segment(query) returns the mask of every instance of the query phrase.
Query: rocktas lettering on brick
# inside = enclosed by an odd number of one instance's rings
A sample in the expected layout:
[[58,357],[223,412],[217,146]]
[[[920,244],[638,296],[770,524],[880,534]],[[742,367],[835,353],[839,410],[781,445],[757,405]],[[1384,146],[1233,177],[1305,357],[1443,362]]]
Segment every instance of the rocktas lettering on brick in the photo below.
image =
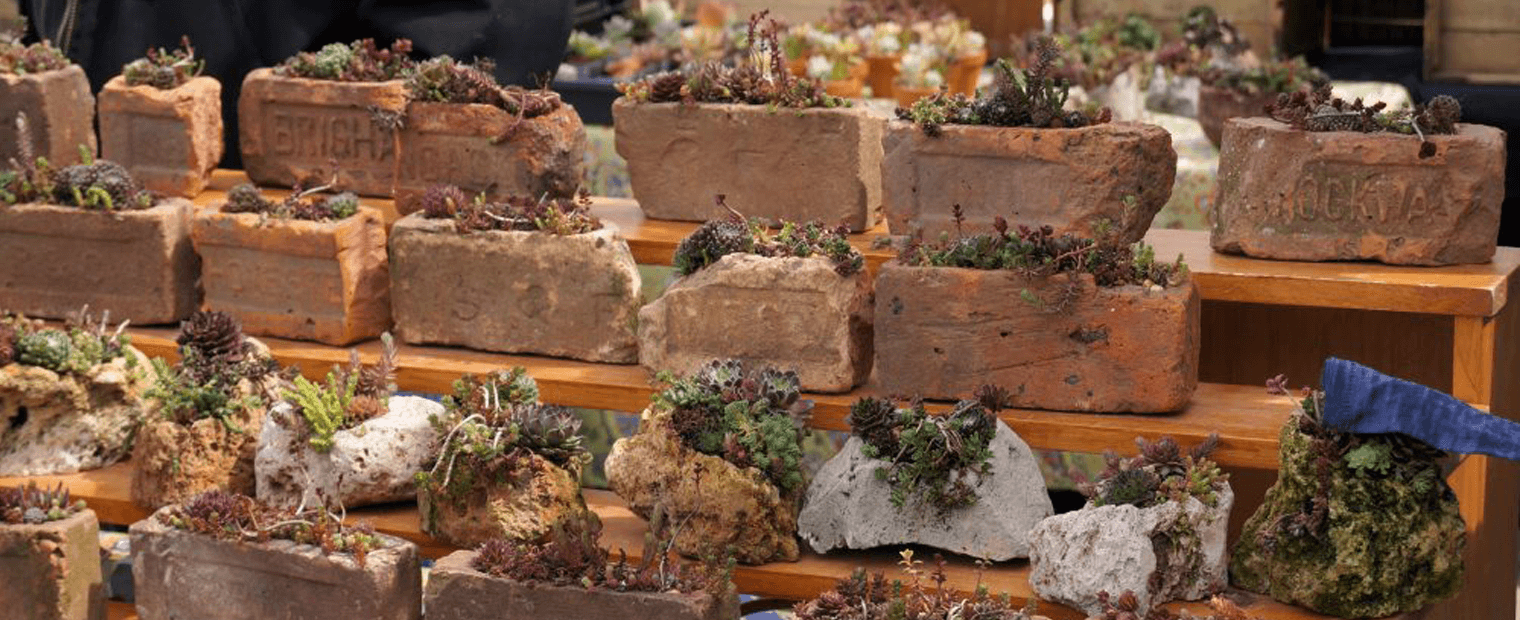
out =
[[391,131],[377,127],[368,113],[359,111],[285,104],[270,104],[267,140],[276,156],[325,164],[329,159],[370,163],[382,163],[390,160],[393,154],[393,136]]
[[1376,169],[1361,165],[1330,162],[1314,162],[1309,164],[1292,190],[1279,201],[1267,203],[1268,219],[1288,226],[1310,226],[1317,222],[1336,222],[1355,219],[1374,225],[1386,225],[1399,228],[1449,222],[1453,216],[1446,209],[1440,194],[1440,171],[1414,167],[1403,167],[1394,170]]

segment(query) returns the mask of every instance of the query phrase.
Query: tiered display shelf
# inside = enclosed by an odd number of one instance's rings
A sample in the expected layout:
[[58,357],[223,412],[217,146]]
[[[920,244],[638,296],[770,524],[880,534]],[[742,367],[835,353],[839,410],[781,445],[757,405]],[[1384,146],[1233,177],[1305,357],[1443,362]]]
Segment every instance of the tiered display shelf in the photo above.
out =
[[[1286,401],[1263,393],[1261,364],[1316,370],[1326,353],[1354,357],[1445,390],[1507,418],[1520,416],[1520,304],[1508,304],[1508,293],[1520,280],[1520,249],[1502,247],[1491,264],[1438,268],[1406,268],[1360,263],[1301,263],[1262,261],[1214,254],[1204,232],[1155,230],[1146,237],[1162,258],[1184,254],[1205,299],[1203,383],[1185,411],[1159,416],[1101,415],[1024,410],[1006,411],[1001,416],[1034,448],[1091,452],[1112,448],[1131,451],[1133,437],[1171,435],[1188,444],[1216,431],[1223,437],[1217,459],[1235,475],[1237,507],[1231,518],[1233,530],[1252,512],[1276,474],[1278,429],[1290,411]],[[1520,519],[1520,469],[1513,463],[1471,455],[1449,477],[1468,523],[1467,578],[1461,595],[1412,617],[1474,620],[1514,619],[1512,589],[1516,572],[1516,524]],[[544,401],[568,406],[635,411],[644,408],[652,391],[647,373],[635,366],[615,366],[546,358],[491,354],[444,347],[402,346],[397,380],[402,390],[444,392],[459,375],[521,364],[539,381]],[[805,554],[801,562],[739,568],[736,578],[741,591],[793,601],[818,594],[858,566],[895,573],[895,551]],[[696,224],[644,220],[633,200],[596,198],[593,211],[620,226],[640,264],[668,264],[675,246]],[[129,463],[94,472],[56,477],[91,504],[105,523],[126,524],[147,515],[128,501]],[[587,490],[586,497],[607,524],[605,540],[612,548],[640,549],[644,525],[610,492]],[[347,349],[267,338],[275,357],[314,378],[347,359]],[[369,518],[378,529],[418,542],[430,558],[449,550],[420,534],[413,505],[350,510],[351,518]],[[981,577],[984,584],[1022,599],[1030,596],[1027,561],[997,565]],[[849,395],[815,395],[814,427],[842,430],[849,403],[872,390],[870,385]],[[1272,620],[1320,618],[1315,614],[1243,593],[1233,593],[1253,613]],[[173,327],[132,329],[135,343],[151,356],[173,356]],[[892,252],[874,247],[883,230],[852,237],[874,271]],[[221,171],[196,203],[212,203],[243,178],[240,173]],[[950,583],[965,590],[975,586],[977,577],[969,561],[953,562]],[[1056,618],[1081,618],[1081,613],[1046,603],[1041,612]],[[359,346],[367,361],[379,354],[377,341]],[[389,202],[365,200],[395,219]],[[1313,383],[1313,372],[1296,372],[1294,383]],[[131,618],[129,611],[113,606],[113,617]],[[1174,609],[1202,610],[1201,604],[1172,605]]]

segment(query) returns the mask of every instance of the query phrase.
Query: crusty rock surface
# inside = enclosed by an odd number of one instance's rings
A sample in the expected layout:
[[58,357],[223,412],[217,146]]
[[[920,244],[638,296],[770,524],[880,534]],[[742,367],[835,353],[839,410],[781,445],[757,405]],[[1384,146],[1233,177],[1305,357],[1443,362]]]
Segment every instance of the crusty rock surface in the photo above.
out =
[[560,523],[595,516],[586,505],[581,490],[579,473],[562,468],[536,454],[529,453],[521,464],[504,477],[477,477],[477,490],[461,501],[434,496],[425,485],[418,489],[418,509],[423,532],[453,546],[472,548],[491,538],[501,537],[519,541],[541,541]]
[[201,492],[215,488],[251,496],[256,494],[254,461],[262,422],[265,416],[263,408],[247,408],[229,421],[239,430],[231,430],[214,418],[199,419],[186,427],[165,419],[152,419],[139,432],[132,455],[131,499],[136,505],[152,509],[184,501]]
[[144,420],[147,409],[141,395],[151,384],[147,358],[134,348],[128,347],[128,356],[95,366],[83,375],[59,374],[49,369],[13,363],[0,368],[0,476],[29,476],[69,473],[103,467],[125,458],[131,451],[133,435]]

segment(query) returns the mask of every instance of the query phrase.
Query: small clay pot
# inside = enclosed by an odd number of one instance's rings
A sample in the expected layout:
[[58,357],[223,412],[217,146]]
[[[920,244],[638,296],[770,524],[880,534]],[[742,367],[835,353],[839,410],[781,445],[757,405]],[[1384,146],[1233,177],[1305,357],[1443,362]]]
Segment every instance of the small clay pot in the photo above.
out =
[[872,56],[866,58],[868,69],[866,82],[871,88],[873,98],[893,98],[895,90],[895,79],[899,72],[900,55],[891,55],[889,56]]
[[983,50],[978,53],[959,57],[949,67],[946,81],[950,92],[974,97],[981,70],[987,60],[988,56],[987,51]]
[[900,107],[907,108],[911,107],[913,103],[922,98],[931,96],[936,93],[939,89],[924,87],[911,87],[900,85],[895,85],[895,89],[893,95]]

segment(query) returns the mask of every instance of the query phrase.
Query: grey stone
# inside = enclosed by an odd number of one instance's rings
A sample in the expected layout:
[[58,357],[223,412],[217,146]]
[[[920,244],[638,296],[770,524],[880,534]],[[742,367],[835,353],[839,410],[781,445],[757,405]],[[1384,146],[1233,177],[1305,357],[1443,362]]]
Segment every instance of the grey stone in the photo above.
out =
[[1034,456],[1025,441],[1000,421],[990,445],[992,470],[988,477],[970,476],[979,501],[944,515],[935,506],[911,499],[902,509],[891,504],[891,486],[874,472],[888,463],[862,454],[863,440],[852,436],[841,451],[824,465],[810,485],[798,521],[799,533],[817,553],[825,553],[838,548],[863,549],[891,545],[920,544],[998,562],[1029,555],[1028,534],[1032,527],[1052,514],[1052,505]]
[[60,375],[49,369],[16,363],[0,368],[0,476],[31,476],[69,473],[104,467],[125,458],[131,452],[133,436],[147,412],[141,395],[151,384],[148,374],[148,359],[134,348],[128,348],[128,356],[95,366],[82,375],[68,374]]

